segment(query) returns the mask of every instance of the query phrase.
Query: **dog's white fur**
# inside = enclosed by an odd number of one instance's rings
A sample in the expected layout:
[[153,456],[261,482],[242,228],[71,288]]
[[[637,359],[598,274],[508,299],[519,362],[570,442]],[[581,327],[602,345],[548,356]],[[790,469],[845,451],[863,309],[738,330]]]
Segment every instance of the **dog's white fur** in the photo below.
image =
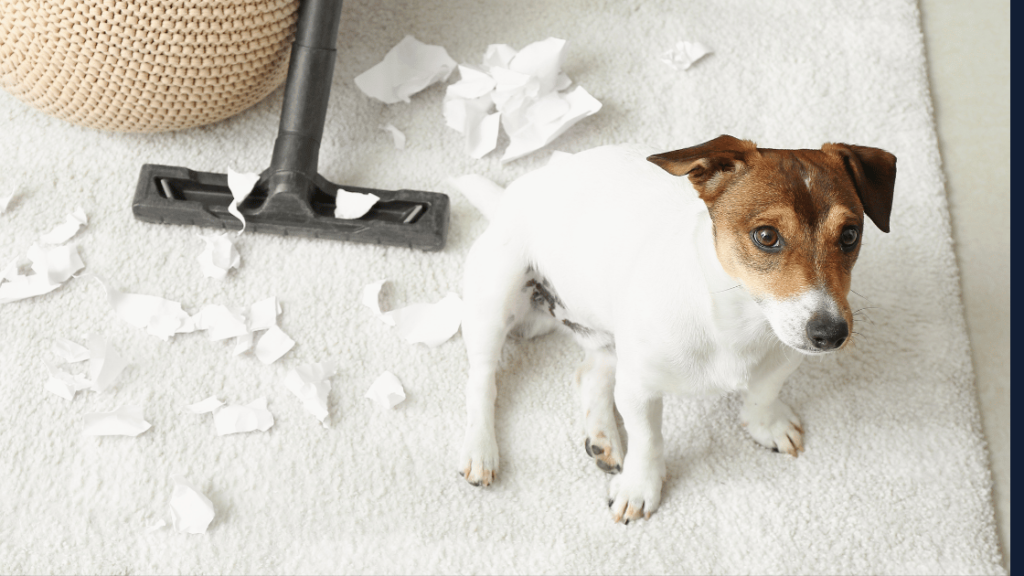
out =
[[[687,178],[674,177],[645,159],[655,151],[636,146],[609,146],[582,152],[519,178],[505,192],[488,228],[471,249],[465,269],[463,333],[471,363],[467,391],[468,426],[458,468],[472,484],[491,483],[500,463],[494,429],[495,373],[505,338],[513,328],[529,336],[571,323],[587,356],[577,373],[589,442],[606,469],[623,466],[610,485],[609,501],[615,520],[649,516],[659,505],[665,467],[661,430],[662,394],[692,395],[741,390],[746,394],[739,418],[758,443],[795,455],[802,447],[801,421],[777,396],[784,381],[799,365],[807,346],[804,326],[813,311],[830,305],[822,291],[810,289],[795,300],[756,300],[734,279],[726,274],[717,258],[708,210]],[[626,456],[613,418],[617,406],[630,441]],[[534,298],[537,284],[553,295],[550,299]]]

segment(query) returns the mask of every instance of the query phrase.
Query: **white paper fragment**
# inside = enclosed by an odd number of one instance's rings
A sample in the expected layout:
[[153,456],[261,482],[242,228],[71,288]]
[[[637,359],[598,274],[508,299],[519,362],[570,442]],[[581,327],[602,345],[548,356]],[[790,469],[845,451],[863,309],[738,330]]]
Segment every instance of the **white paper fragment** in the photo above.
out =
[[231,238],[226,233],[218,235],[198,235],[205,243],[205,248],[197,258],[201,271],[206,278],[223,279],[232,268],[237,268],[240,263],[240,255]]
[[261,362],[268,365],[276,361],[294,347],[295,342],[289,337],[277,326],[272,326],[259,340],[256,344],[254,349],[254,353]]
[[250,306],[249,321],[249,331],[254,332],[268,329],[276,325],[277,317],[281,312],[280,304],[275,297],[270,297],[255,303]]
[[337,360],[329,360],[316,364],[305,364],[289,369],[283,383],[288,389],[300,399],[305,410],[315,416],[326,429],[328,427],[325,421],[328,415],[327,398],[330,386],[328,379],[336,373],[338,366]]
[[680,41],[671,49],[661,55],[658,59],[677,71],[689,69],[692,64],[706,55],[711,53],[711,50],[699,42]]
[[254,173],[238,173],[228,168],[227,175],[228,185],[232,195],[233,199],[228,208],[229,212],[242,222],[242,228],[238,233],[239,236],[245,229],[246,222],[244,217],[238,209],[238,205],[246,199],[252,191],[259,179],[259,175]]
[[88,348],[69,340],[62,338],[56,338],[52,346],[53,353],[67,363],[74,363],[88,360],[90,356]]
[[167,520],[163,518],[160,518],[148,527],[146,529],[146,533],[152,533],[157,531],[167,526]]
[[227,434],[247,432],[258,430],[266,432],[274,423],[273,415],[266,409],[267,403],[265,397],[261,397],[246,405],[224,405],[213,415],[217,434],[222,436]]
[[458,330],[461,323],[462,313],[462,300],[457,294],[450,292],[439,302],[432,304],[418,303],[388,312],[384,315],[391,318],[400,337],[410,343],[423,343],[430,347],[436,347],[442,344],[452,337]]
[[518,52],[506,45],[490,45],[484,55],[482,68],[466,65],[459,65],[461,80],[449,86],[446,92],[443,111],[447,125],[465,135],[467,153],[474,158],[481,158],[495,148],[500,124],[509,136],[510,144],[501,160],[502,164],[517,159],[546,145],[584,118],[599,111],[602,105],[581,87],[566,93],[572,81],[560,70],[567,42],[557,38],[549,38],[528,45]]
[[490,221],[495,212],[504,192],[503,188],[487,178],[479,175],[469,174],[461,176],[449,178],[448,183],[458,191]]
[[384,408],[390,409],[405,400],[406,396],[400,380],[394,374],[389,371],[385,371],[377,378],[364,396],[374,401]]
[[206,399],[188,406],[187,408],[195,414],[202,414],[215,411],[218,408],[224,405],[224,402],[220,401],[216,396],[212,396]]
[[[530,120],[529,115],[530,108],[526,108],[526,113],[520,112],[511,116],[503,116],[503,125],[510,138],[510,143],[500,162],[504,163],[517,159],[545,146],[582,119],[599,111],[602,105],[583,88],[579,86],[564,96],[558,95],[569,105],[563,114],[543,122]],[[549,118],[550,111],[546,109],[540,118]],[[547,102],[541,106],[550,106]]]
[[433,83],[446,80],[456,66],[456,62],[452,60],[443,47],[424,44],[409,34],[387,53],[381,62],[355,78],[356,85],[367,95],[389,104],[401,101],[410,102],[410,96],[422,90]]
[[169,511],[173,527],[180,533],[200,534],[205,533],[215,514],[212,502],[193,485],[184,478],[179,476],[174,478],[175,486],[170,500]]
[[192,318],[196,330],[205,330],[209,339],[214,342],[230,338],[242,336],[249,332],[244,314],[240,310],[222,305],[207,304],[196,314]]
[[151,424],[145,421],[143,417],[143,409],[138,406],[123,406],[112,412],[85,413],[85,427],[83,434],[87,436],[105,436],[114,435],[137,436],[150,428]]
[[63,370],[52,364],[47,365],[49,375],[48,379],[44,384],[45,389],[69,401],[73,400],[74,396],[78,390],[86,389],[92,387],[92,382],[87,378],[80,374],[72,374]]
[[73,237],[79,231],[81,227],[87,224],[87,217],[83,210],[79,207],[73,213],[68,215],[65,222],[55,227],[49,232],[40,237],[40,241],[46,245],[57,245],[65,243]]
[[390,326],[395,326],[394,319],[386,315],[381,311],[379,301],[379,295],[383,285],[388,280],[384,279],[370,284],[364,287],[362,292],[361,301],[363,305],[371,309],[377,317],[386,324]]
[[350,192],[343,189],[339,188],[337,192],[334,216],[341,219],[358,219],[367,213],[381,198],[371,193],[360,193]]
[[390,123],[385,125],[380,126],[381,129],[391,134],[395,148],[399,150],[404,150],[406,145],[406,137],[404,133],[396,127]]
[[252,349],[254,342],[254,334],[251,332],[236,337],[232,354],[236,356],[240,355]]
[[[48,293],[58,288],[84,267],[76,246],[72,244],[48,248],[35,244],[27,251],[27,257],[18,258],[4,269],[3,277],[0,281],[0,305]],[[27,264],[31,272],[23,269]]]
[[0,215],[6,212],[9,206],[15,195],[14,191],[4,194],[0,194]]
[[127,365],[127,363],[115,348],[100,335],[94,334],[87,341],[90,357],[88,372],[92,387],[96,392],[102,392],[111,386]]
[[95,277],[102,283],[108,295],[108,299],[116,314],[124,321],[166,341],[175,334],[193,332],[195,327],[192,317],[184,311],[179,303],[155,296],[120,292],[109,285],[101,278]]

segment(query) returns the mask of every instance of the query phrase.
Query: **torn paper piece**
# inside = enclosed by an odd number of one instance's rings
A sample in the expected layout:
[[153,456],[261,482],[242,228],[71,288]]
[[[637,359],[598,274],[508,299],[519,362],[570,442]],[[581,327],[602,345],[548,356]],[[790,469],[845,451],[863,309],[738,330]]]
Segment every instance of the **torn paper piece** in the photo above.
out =
[[509,62],[508,69],[537,79],[539,83],[538,95],[544,95],[553,91],[557,85],[566,45],[566,40],[555,38],[548,38],[542,41],[531,43],[518,52]]
[[679,41],[674,48],[662,54],[659,60],[678,71],[685,70],[691,67],[695,62],[711,52],[707,47],[699,42]]
[[380,308],[379,297],[383,284],[387,282],[387,279],[372,283],[364,287],[362,292],[361,301],[363,305],[371,309],[377,317],[381,319],[384,323],[390,326],[394,326],[394,319],[384,314]]
[[395,148],[399,150],[404,150],[406,145],[406,135],[390,123],[385,125],[380,126],[381,129],[391,134]]
[[473,100],[457,98],[446,100],[443,105],[443,112],[447,125],[465,135],[466,151],[471,157],[479,159],[491,151],[496,147],[500,121],[500,112],[490,113],[493,104],[489,96]]
[[364,396],[374,401],[384,408],[390,409],[405,400],[406,396],[400,380],[394,374],[389,371],[384,371],[374,382]]
[[77,391],[92,387],[92,382],[87,378],[80,374],[71,374],[51,364],[48,364],[49,379],[44,383],[45,389],[69,401],[73,400],[74,396]]
[[458,69],[460,73],[461,79],[457,82],[448,86],[446,90],[446,99],[453,98],[457,98],[471,100],[479,98],[488,94],[495,89],[496,83],[495,79],[488,73],[475,67],[466,65],[459,65]]
[[355,78],[355,83],[365,94],[389,104],[401,101],[410,102],[410,96],[422,90],[433,83],[446,80],[457,65],[442,46],[426,45],[408,34],[404,39],[389,51],[381,62]]
[[193,332],[195,327],[192,317],[182,309],[180,303],[149,295],[124,293],[114,289],[97,275],[96,277],[103,285],[108,295],[108,299],[116,314],[124,321],[166,341],[175,334]]
[[52,346],[53,353],[67,363],[74,363],[88,360],[90,356],[88,348],[69,340],[62,338],[56,338]]
[[87,436],[106,436],[113,435],[136,436],[151,428],[151,424],[143,420],[143,409],[138,406],[123,406],[110,413],[85,413],[85,427],[83,434]]
[[239,266],[240,262],[240,255],[232,240],[226,233],[218,235],[198,235],[206,243],[204,249],[197,258],[203,275],[210,278],[219,279],[224,279],[230,270]]
[[87,225],[87,216],[81,208],[77,208],[73,213],[68,215],[65,222],[57,226],[47,233],[41,236],[40,240],[43,244],[50,245],[57,245],[65,243],[73,237],[79,231],[81,227]]
[[448,183],[458,191],[489,220],[495,212],[504,192],[503,188],[487,178],[479,175],[471,174],[462,176],[449,178]]
[[222,305],[207,304],[192,317],[196,330],[205,330],[209,339],[215,341],[242,336],[249,332],[244,314],[240,310]]
[[236,337],[232,354],[236,356],[240,355],[253,348],[254,340],[254,334],[251,332]]
[[216,396],[212,396],[206,399],[188,406],[187,408],[195,414],[202,414],[215,411],[218,408],[224,405],[224,402],[220,401]]
[[15,195],[14,190],[6,194],[0,194],[0,215],[6,212],[9,206]]
[[167,523],[166,519],[161,518],[156,521],[145,529],[147,533],[152,533],[166,527]]
[[[6,268],[0,281],[0,305],[48,293],[58,288],[85,266],[79,255],[75,244],[47,248],[35,244],[27,251],[27,258],[19,258]],[[32,274],[23,273],[22,268],[29,263]]]
[[400,337],[410,343],[423,343],[430,347],[437,347],[452,337],[458,330],[461,323],[462,311],[462,301],[456,293],[448,293],[442,300],[433,304],[418,303],[388,312],[384,315],[394,320],[394,326]]
[[193,534],[200,534],[205,533],[215,514],[212,502],[193,485],[183,477],[179,476],[174,478],[175,486],[169,503],[169,513],[173,527],[179,532]]
[[336,206],[334,214],[335,218],[346,219],[358,219],[367,213],[381,198],[371,193],[359,193],[351,192],[338,188],[336,198]]
[[338,364],[336,360],[330,360],[315,364],[305,364],[289,369],[283,383],[288,389],[300,399],[305,410],[315,416],[325,428],[328,427],[325,421],[328,415],[327,398],[330,386],[328,379],[337,372]]
[[266,432],[274,423],[273,415],[266,409],[267,403],[265,397],[261,397],[244,406],[234,405],[225,405],[214,414],[214,421],[217,433],[222,436],[227,434],[247,432],[258,430]]
[[280,304],[275,297],[270,297],[255,303],[250,306],[249,319],[249,331],[254,332],[268,329],[276,325],[277,317],[281,312],[281,308]]
[[489,67],[493,67],[508,68],[511,61],[517,53],[515,49],[508,45],[504,44],[491,44],[486,50],[483,59],[484,66]]
[[127,363],[115,348],[100,335],[94,334],[87,341],[90,357],[88,373],[94,391],[102,392],[111,386],[127,365]]
[[254,353],[261,362],[268,365],[276,361],[294,347],[295,342],[289,337],[277,326],[272,326],[259,340],[256,344],[254,349]]
[[[580,86],[562,97],[570,105],[565,113],[546,122],[534,122],[529,119],[529,108],[526,109],[525,118],[502,116],[503,125],[510,138],[510,143],[500,162],[504,163],[520,158],[548,144],[579,121],[599,111],[603,105]],[[547,119],[547,113],[541,116]]]
[[233,199],[228,208],[229,212],[242,222],[242,229],[238,232],[239,236],[244,231],[246,223],[244,217],[238,209],[238,205],[242,203],[251,193],[255,185],[259,180],[259,175],[254,173],[237,173],[228,167],[227,177],[228,183]]

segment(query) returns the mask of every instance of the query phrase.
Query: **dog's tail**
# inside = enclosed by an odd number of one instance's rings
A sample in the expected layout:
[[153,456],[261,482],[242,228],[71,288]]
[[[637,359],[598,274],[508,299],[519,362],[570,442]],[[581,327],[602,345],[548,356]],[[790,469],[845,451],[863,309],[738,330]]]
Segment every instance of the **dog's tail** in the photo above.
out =
[[472,174],[449,178],[448,183],[457,190],[489,220],[491,220],[504,191],[502,187],[484,176]]

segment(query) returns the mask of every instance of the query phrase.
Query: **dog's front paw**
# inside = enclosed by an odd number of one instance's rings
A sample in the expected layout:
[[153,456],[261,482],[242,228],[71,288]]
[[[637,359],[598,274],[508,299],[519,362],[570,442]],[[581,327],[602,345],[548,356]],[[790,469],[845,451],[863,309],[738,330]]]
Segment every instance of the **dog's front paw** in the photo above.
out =
[[803,432],[800,420],[789,406],[776,399],[768,406],[745,405],[740,413],[741,424],[759,444],[779,452],[784,452],[795,457],[804,449],[802,436]]
[[657,466],[651,465],[640,467],[627,465],[623,473],[613,478],[610,484],[608,504],[615,522],[624,521],[626,525],[632,520],[650,517],[660,504],[662,486],[664,479],[663,466],[660,471]]
[[473,486],[488,486],[495,480],[498,469],[499,459],[498,449],[493,430],[489,432],[471,429],[467,433],[460,453],[459,470],[460,474]]

